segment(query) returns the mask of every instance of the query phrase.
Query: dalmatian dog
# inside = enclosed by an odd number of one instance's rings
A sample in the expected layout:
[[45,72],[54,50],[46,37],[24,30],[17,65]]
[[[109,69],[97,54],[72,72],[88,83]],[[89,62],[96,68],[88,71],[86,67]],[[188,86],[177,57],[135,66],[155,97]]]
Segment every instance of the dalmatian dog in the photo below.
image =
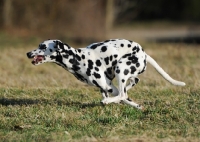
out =
[[[52,62],[57,64],[65,69],[74,75],[77,79],[90,85],[93,85],[99,88],[103,97],[101,103],[106,104],[123,102],[132,106],[139,109],[143,109],[143,107],[130,99],[127,94],[127,91],[137,84],[139,81],[138,75],[144,72],[147,66],[147,62],[151,64],[165,79],[174,85],[184,86],[186,83],[172,79],[157,63],[154,59],[144,52],[141,46],[137,43],[129,40],[121,39],[112,39],[101,42],[95,43],[90,45],[85,48],[81,48],[75,49],[59,40],[47,40],[39,44],[38,49],[28,52],[27,55],[28,58],[33,59],[32,62],[33,65],[38,65],[47,62]],[[118,89],[113,85],[112,80],[116,77],[118,84]],[[108,96],[112,93],[112,97]]]

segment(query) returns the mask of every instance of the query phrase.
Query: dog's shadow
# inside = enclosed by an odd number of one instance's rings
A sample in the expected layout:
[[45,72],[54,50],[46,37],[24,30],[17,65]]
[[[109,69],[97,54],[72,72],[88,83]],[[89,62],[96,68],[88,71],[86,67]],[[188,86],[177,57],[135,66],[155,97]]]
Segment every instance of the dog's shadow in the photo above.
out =
[[51,103],[59,105],[62,106],[60,105],[65,105],[70,107],[71,106],[75,106],[80,108],[95,107],[100,106],[104,106],[99,102],[95,102],[85,103],[77,101],[73,101],[69,100],[71,101],[55,100],[51,101],[46,99],[18,99],[0,98],[0,104],[4,106],[9,106],[9,105],[13,106],[18,105],[20,106],[25,105],[29,106],[28,105],[46,104],[51,104],[49,105],[53,104]]

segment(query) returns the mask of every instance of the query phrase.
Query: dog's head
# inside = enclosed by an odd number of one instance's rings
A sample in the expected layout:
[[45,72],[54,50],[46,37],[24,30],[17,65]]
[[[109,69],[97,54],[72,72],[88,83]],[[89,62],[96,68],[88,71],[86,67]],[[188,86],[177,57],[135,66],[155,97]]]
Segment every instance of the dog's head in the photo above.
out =
[[32,64],[37,65],[47,62],[54,62],[57,55],[59,51],[63,49],[64,47],[63,48],[63,43],[59,40],[47,40],[43,42],[39,44],[39,45],[38,49],[36,49],[27,53],[27,57],[30,59],[34,59],[32,61]]

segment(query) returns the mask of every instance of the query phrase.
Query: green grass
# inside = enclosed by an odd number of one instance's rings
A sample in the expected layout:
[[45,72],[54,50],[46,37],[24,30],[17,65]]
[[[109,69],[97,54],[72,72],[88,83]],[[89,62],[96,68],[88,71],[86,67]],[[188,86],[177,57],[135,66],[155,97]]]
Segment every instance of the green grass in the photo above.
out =
[[174,78],[186,82],[187,86],[183,87],[173,86],[167,82],[149,65],[146,72],[140,76],[141,82],[128,92],[129,96],[146,108],[143,112],[124,104],[111,104],[104,106],[100,105],[101,97],[99,90],[94,87],[88,86],[80,82],[67,72],[58,66],[51,64],[45,64],[38,66],[32,66],[24,53],[35,48],[38,44],[31,44],[25,47],[24,44],[17,43],[20,45],[16,48],[3,44],[0,60],[0,70],[1,74],[0,83],[0,137],[1,141],[92,141],[200,141],[200,103],[199,74],[200,68],[199,64],[200,60],[200,50],[197,45],[171,44],[152,44],[148,45],[144,43],[145,51],[158,61],[158,63]]
[[[0,136],[2,140],[21,141],[69,140],[73,139],[84,140],[83,137],[93,137],[98,140],[108,140],[114,137],[118,137],[118,140],[129,138],[127,139],[143,136],[154,139],[162,139],[170,137],[171,139],[178,138],[200,138],[200,116],[199,109],[200,111],[199,97],[200,91],[191,89],[192,93],[185,93],[185,91],[178,91],[171,89],[158,90],[150,89],[149,92],[135,93],[131,90],[129,94],[140,95],[137,99],[143,102],[143,105],[147,108],[143,112],[126,105],[120,105],[112,104],[105,106],[100,106],[100,97],[98,97],[96,89],[92,88],[89,92],[86,90],[80,90],[60,89],[56,90],[52,89],[16,89],[9,88],[5,89],[1,89],[0,92],[1,99],[0,100]],[[95,94],[94,96],[84,96],[83,91],[86,91],[86,93]]]

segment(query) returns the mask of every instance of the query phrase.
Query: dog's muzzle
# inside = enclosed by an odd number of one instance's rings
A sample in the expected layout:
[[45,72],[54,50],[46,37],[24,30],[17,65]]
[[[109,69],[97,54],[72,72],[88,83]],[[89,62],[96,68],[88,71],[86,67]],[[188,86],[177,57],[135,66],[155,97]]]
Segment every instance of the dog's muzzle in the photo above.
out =
[[28,58],[30,59],[34,57],[34,55],[33,57],[31,52],[28,52],[27,55]]
[[29,59],[33,59],[32,62],[33,65],[35,65],[39,63],[40,61],[41,63],[44,58],[44,56],[42,55],[33,55],[30,51],[29,53],[28,51],[27,56]]

